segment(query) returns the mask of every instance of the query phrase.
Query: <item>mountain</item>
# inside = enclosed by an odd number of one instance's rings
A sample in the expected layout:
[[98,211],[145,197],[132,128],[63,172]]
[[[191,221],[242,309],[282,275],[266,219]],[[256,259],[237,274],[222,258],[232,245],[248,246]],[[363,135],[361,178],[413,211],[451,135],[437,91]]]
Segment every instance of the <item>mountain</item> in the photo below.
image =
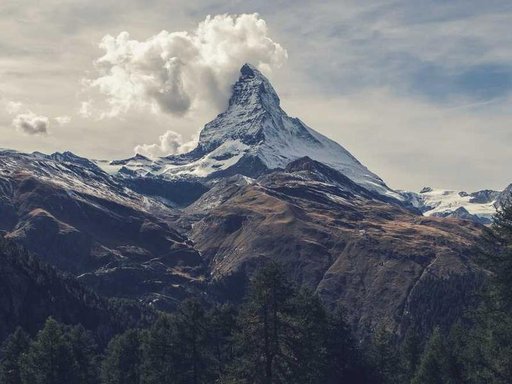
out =
[[33,332],[38,331],[49,315],[67,324],[76,324],[80,323],[88,329],[95,331],[100,338],[107,340],[114,334],[127,328],[144,324],[155,315],[140,306],[127,303],[117,303],[109,301],[84,288],[74,279],[61,275],[52,268],[39,262],[22,248],[0,238],[0,289],[2,293],[0,301],[0,341],[18,326],[22,326],[26,331]]
[[[473,207],[490,207],[499,196],[492,190],[465,195],[425,190],[418,194],[393,191],[341,146],[311,129],[298,119],[289,117],[281,108],[279,98],[267,79],[251,65],[244,65],[226,110],[205,126],[200,135],[197,147],[189,153],[152,160],[140,155],[125,160],[93,161],[67,152],[50,154],[0,151],[0,232],[8,239],[24,246],[37,257],[70,274],[102,295],[136,299],[163,310],[173,310],[178,302],[191,295],[198,295],[213,301],[239,301],[254,271],[269,260],[280,263],[287,275],[297,283],[311,288],[330,306],[342,305],[353,328],[363,335],[381,325],[403,334],[410,325],[422,327],[426,335],[436,323],[450,324],[460,316],[482,279],[482,270],[474,263],[475,245],[484,228],[479,223],[460,219],[474,214]],[[442,217],[431,210],[442,212],[445,206],[457,212]],[[455,200],[465,204],[452,209],[450,201]]]
[[496,204],[498,208],[499,207],[506,203],[511,201],[512,199],[512,184],[510,184],[500,193],[496,200]]
[[266,77],[250,64],[245,64],[241,69],[241,76],[234,85],[227,109],[204,127],[200,134],[197,148],[186,154],[162,158],[152,161],[139,155],[128,160],[99,164],[106,170],[126,174],[150,176],[167,179],[211,179],[239,174],[254,178],[275,169],[284,169],[289,162],[307,156],[338,170],[353,181],[370,190],[395,199],[402,199],[400,195],[388,188],[380,178],[365,167],[346,150],[337,143],[329,139],[305,125],[300,119],[289,117],[280,106],[280,99]]
[[427,216],[444,217],[450,217],[474,221],[486,225],[492,223],[492,218],[496,212],[496,208],[499,203],[501,192],[492,190],[485,190],[469,193],[464,191],[460,191],[436,189],[429,187],[424,187],[419,193],[413,192],[401,192],[404,199]]
[[[479,270],[471,260],[476,251],[472,248],[480,233],[480,226],[471,222],[424,217],[397,204],[391,204],[379,194],[365,189],[334,169],[308,158],[302,158],[291,163],[284,169],[261,176],[255,180],[240,179],[218,184],[192,205],[184,210],[181,220],[189,226],[189,235],[209,265],[211,290],[222,296],[236,300],[242,296],[248,277],[261,265],[271,260],[279,262],[295,281],[318,292],[324,301],[332,306],[341,303],[347,310],[347,315],[355,330],[367,330],[383,324],[394,330],[405,328],[411,323],[418,325],[438,321],[437,311],[427,312],[421,301],[433,281],[445,281],[447,287],[427,293],[440,309],[444,302],[443,296],[457,293],[459,298],[466,298],[460,291],[461,287],[469,294],[478,280]],[[451,299],[452,312],[460,315],[465,302]],[[449,281],[465,281],[456,289],[451,289]]]
[[197,285],[203,273],[204,267],[200,256],[187,238],[171,226],[172,217],[177,214],[172,208],[155,199],[136,193],[88,160],[69,153],[45,155],[39,153],[24,154],[13,151],[1,151],[0,156],[0,231],[5,237],[21,244],[45,261],[62,270],[73,274],[104,295],[139,299],[163,307],[173,306],[176,300],[185,296],[191,285]]

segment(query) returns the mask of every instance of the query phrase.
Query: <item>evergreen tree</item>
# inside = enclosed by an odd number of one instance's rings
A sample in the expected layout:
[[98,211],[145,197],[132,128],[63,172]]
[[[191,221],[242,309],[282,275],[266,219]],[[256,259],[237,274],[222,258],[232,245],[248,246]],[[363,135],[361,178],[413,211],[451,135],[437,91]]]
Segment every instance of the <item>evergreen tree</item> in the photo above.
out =
[[439,328],[436,328],[432,334],[426,346],[417,371],[414,376],[411,384],[447,384],[456,383],[451,379],[450,370],[449,358],[443,338]]
[[294,379],[294,383],[312,384],[326,381],[327,375],[327,371],[329,366],[327,344],[329,335],[328,316],[319,298],[307,289],[302,289],[291,299],[292,315],[290,318],[290,337],[285,338],[285,346],[290,349],[284,353],[289,356],[291,374]]
[[81,325],[77,325],[69,329],[65,336],[71,348],[74,362],[75,362],[76,366],[77,383],[84,384],[93,384],[98,382],[99,376],[97,349],[96,343],[92,334]]
[[211,383],[216,374],[213,371],[213,359],[209,342],[209,325],[205,310],[198,300],[187,300],[180,306],[174,319],[176,330],[176,344],[177,352],[180,357],[177,363],[177,370],[176,383],[190,384]]
[[375,377],[375,373],[371,366],[366,362],[362,351],[357,345],[349,326],[345,320],[343,308],[337,307],[333,312],[328,314],[327,335],[326,350],[327,348],[327,379],[325,382],[329,384],[343,384],[347,383],[356,384],[370,384],[376,382]]
[[290,320],[293,309],[291,303],[293,291],[291,286],[280,267],[272,263],[262,268],[252,280],[248,300],[242,308],[238,320],[238,332],[235,336],[235,353],[237,357],[231,366],[229,374],[223,378],[223,382],[237,383],[266,384],[292,382],[291,375],[291,365],[294,363],[289,355],[288,340],[292,331]]
[[221,306],[216,306],[208,313],[209,323],[209,342],[216,376],[219,377],[225,374],[227,366],[234,358],[233,344],[232,340],[235,328],[236,328],[236,319],[237,313],[233,306],[229,305],[219,305]]
[[510,200],[498,210],[492,226],[485,236],[484,250],[481,260],[482,266],[490,272],[490,283],[485,292],[483,304],[475,316],[476,326],[472,333],[468,349],[472,352],[470,356],[473,366],[469,373],[470,377],[477,382],[483,380],[490,383],[509,383],[512,376],[512,200]]
[[20,365],[20,361],[22,354],[26,352],[30,345],[30,337],[19,326],[3,343],[0,349],[0,383],[7,384],[21,384]]
[[113,338],[107,348],[106,354],[101,369],[101,378],[103,384],[138,384],[142,381],[140,380],[141,360],[141,335],[139,331],[135,330],[128,330],[128,331]]
[[422,353],[421,340],[417,332],[413,329],[409,329],[406,334],[401,346],[400,351],[400,356],[402,372],[401,378],[405,383],[409,383],[412,379],[418,367]]
[[161,317],[147,333],[143,345],[143,356],[142,383],[146,384],[185,383],[196,384],[213,382],[218,375],[218,369],[216,365],[213,350],[210,320],[200,302],[196,300],[187,300],[180,306],[175,314]]
[[141,383],[146,384],[170,384],[175,383],[175,378],[177,375],[177,370],[176,363],[180,358],[177,351],[175,330],[173,321],[169,315],[162,315],[153,325],[144,336],[143,341],[143,351],[142,374]]
[[46,322],[42,330],[38,332],[37,336],[30,346],[26,354],[23,355],[21,361],[21,373],[22,383],[27,384],[51,384],[74,383],[81,383],[78,376],[78,368],[76,362],[73,357],[73,351],[71,346],[65,336],[63,326],[50,317]]
[[[275,264],[269,264],[260,270],[253,279],[247,302],[243,305],[238,320],[238,329],[234,337],[235,359],[227,375],[222,376],[222,382],[231,383],[269,384],[276,383],[302,383],[306,384],[325,383],[328,379],[331,366],[329,352],[335,354],[336,347],[342,347],[341,343],[330,343],[330,328],[329,317],[318,297],[306,289],[298,291],[291,286],[280,267]],[[333,371],[332,378],[337,377]]]
[[399,358],[397,349],[393,340],[393,335],[383,327],[380,327],[374,335],[372,345],[370,349],[370,359],[378,377],[385,383],[397,383],[399,375]]
[[505,312],[509,315],[512,313],[512,199],[508,203],[501,207],[496,214],[491,229],[487,233],[486,239],[490,245],[485,251],[481,261],[484,267],[488,270],[492,272],[492,286],[494,289],[494,299],[501,310]]

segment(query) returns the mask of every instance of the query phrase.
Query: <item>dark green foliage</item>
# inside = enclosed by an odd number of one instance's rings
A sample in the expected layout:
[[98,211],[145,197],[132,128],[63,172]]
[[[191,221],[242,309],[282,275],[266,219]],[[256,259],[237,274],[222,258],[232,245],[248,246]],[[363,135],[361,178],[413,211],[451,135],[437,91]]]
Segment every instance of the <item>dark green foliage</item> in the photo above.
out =
[[209,339],[209,320],[203,307],[197,300],[187,300],[179,308],[177,313],[174,318],[176,337],[175,345],[177,353],[179,357],[175,362],[178,374],[175,383],[186,383],[195,384],[212,382],[214,377],[212,370],[213,365],[211,361],[212,357]]
[[344,319],[343,310],[340,306],[332,314],[328,314],[327,342],[326,342],[328,369],[326,383],[333,384],[353,383],[352,384],[364,383],[368,384],[374,382],[373,378],[374,372],[365,361],[362,351],[357,348],[350,329]]
[[211,360],[213,364],[213,369],[217,377],[219,377],[225,374],[227,366],[234,359],[234,355],[232,339],[233,333],[235,331],[237,314],[235,308],[229,305],[220,305],[211,309],[208,315],[209,321],[209,340],[208,340],[211,352]]
[[488,283],[482,287],[483,300],[478,308],[472,310],[463,323],[459,322],[452,327],[449,333],[443,333],[438,329],[433,333],[422,356],[421,363],[416,372],[413,384],[434,383],[463,383],[478,384],[482,383],[499,384],[511,383],[512,378],[512,238],[512,205],[508,204],[499,211],[492,226],[482,240],[481,246],[483,250],[480,262],[490,273]]
[[30,343],[30,339],[24,330],[18,327],[13,334],[10,335],[4,342],[0,350],[0,383],[5,384],[21,384],[21,376],[20,372],[21,370],[20,363],[22,354],[28,350]]
[[143,360],[141,369],[142,375],[141,382],[145,384],[170,384],[174,382],[174,378],[176,374],[176,361],[179,357],[175,347],[175,335],[173,322],[169,316],[161,316],[155,323],[144,335],[144,342],[142,347],[143,353]]
[[401,380],[406,383],[411,381],[419,365],[419,364],[423,349],[421,339],[418,333],[414,328],[410,328],[407,332],[403,341],[400,348],[401,374]]
[[221,379],[223,383],[271,384],[276,383],[341,383],[345,378],[350,379],[352,383],[357,383],[361,374],[358,370],[358,352],[355,347],[340,313],[330,316],[326,311],[317,296],[307,290],[298,290],[293,287],[277,264],[269,264],[258,273],[252,282],[248,300],[242,307],[238,322],[237,331],[234,336],[235,359]]
[[70,342],[66,337],[63,326],[51,318],[46,321],[43,329],[39,331],[34,341],[30,346],[26,354],[21,357],[21,375],[22,383],[27,384],[46,384],[79,383],[85,383],[79,379],[79,367],[73,356],[73,349]]
[[232,358],[230,339],[235,317],[234,311],[227,307],[216,307],[208,313],[197,300],[190,300],[183,303],[175,314],[163,316],[146,332],[143,344],[143,357],[142,382],[146,384],[155,383],[209,383],[214,381],[224,370],[227,364]]
[[136,330],[130,330],[121,335],[114,337],[107,347],[106,355],[101,368],[101,382],[104,384],[137,384],[141,383],[142,347],[141,333]]
[[77,383],[88,384],[92,384],[96,383],[99,375],[99,360],[97,356],[98,352],[96,343],[91,332],[86,330],[81,324],[76,326],[72,327],[65,333],[65,337],[71,348],[76,370]]
[[481,260],[483,266],[492,273],[492,281],[493,295],[492,299],[500,310],[512,313],[512,204],[510,200],[509,203],[501,208],[496,214],[493,225],[486,235],[486,242]]
[[449,370],[448,353],[442,336],[440,331],[437,327],[434,331],[427,344],[417,371],[412,381],[412,384],[450,384]]
[[370,361],[376,372],[377,377],[384,383],[394,383],[398,382],[399,370],[399,355],[393,338],[393,334],[389,332],[383,327],[380,327],[376,332],[373,338],[370,350]]
[[2,340],[18,326],[33,334],[39,330],[49,316],[66,324],[76,324],[81,323],[87,329],[94,331],[100,343],[105,345],[113,335],[131,327],[135,327],[147,324],[155,317],[153,311],[134,303],[121,300],[107,300],[86,289],[74,278],[60,274],[54,269],[40,262],[21,247],[0,237],[0,289],[3,299],[0,303],[0,340]]
[[287,350],[291,342],[293,329],[291,322],[292,312],[291,297],[292,289],[281,269],[274,264],[270,264],[262,269],[253,280],[249,299],[242,309],[239,319],[239,330],[235,337],[235,353],[237,357],[233,363],[229,374],[224,378],[224,382],[255,383],[266,383],[283,382],[291,373],[294,363],[294,357],[289,355]]
[[484,279],[482,275],[478,274],[455,274],[443,279],[428,277],[417,284],[410,296],[407,310],[409,327],[415,329],[421,337],[427,338],[432,332],[435,327],[440,327],[443,332],[448,332],[453,324],[463,317],[465,312],[477,307],[480,300],[479,292],[483,284]]

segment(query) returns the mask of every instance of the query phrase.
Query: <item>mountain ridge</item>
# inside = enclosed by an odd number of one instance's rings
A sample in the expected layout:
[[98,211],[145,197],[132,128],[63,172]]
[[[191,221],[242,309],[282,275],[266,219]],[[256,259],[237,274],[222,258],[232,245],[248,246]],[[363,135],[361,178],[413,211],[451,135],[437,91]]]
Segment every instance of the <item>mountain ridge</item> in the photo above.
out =
[[129,168],[138,175],[171,179],[188,178],[211,179],[239,173],[249,177],[256,177],[275,169],[284,169],[291,161],[307,156],[340,171],[352,180],[368,189],[401,201],[403,197],[388,187],[381,178],[370,171],[342,146],[309,127],[299,119],[290,117],[281,109],[279,97],[266,77],[253,66],[246,63],[241,69],[240,77],[233,87],[233,91],[227,109],[210,122],[206,124],[200,133],[197,147],[188,153],[163,157],[150,162],[145,158],[136,157],[122,161],[113,161],[107,165],[97,163],[109,172],[116,171],[111,167],[118,165],[117,173]]

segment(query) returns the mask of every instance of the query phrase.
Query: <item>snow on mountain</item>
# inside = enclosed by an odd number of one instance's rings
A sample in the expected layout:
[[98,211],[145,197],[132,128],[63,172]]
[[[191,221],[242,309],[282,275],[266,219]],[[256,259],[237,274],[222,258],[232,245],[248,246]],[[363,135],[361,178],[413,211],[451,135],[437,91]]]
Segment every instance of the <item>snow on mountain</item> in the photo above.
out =
[[435,189],[428,187],[424,187],[419,193],[413,192],[401,192],[405,199],[413,206],[423,212],[425,216],[448,217],[454,217],[476,221],[485,224],[491,223],[493,217],[496,212],[496,203],[501,192],[490,190],[486,190],[470,193],[462,191]]
[[11,150],[0,150],[0,189],[4,185],[8,185],[9,180],[20,178],[33,177],[39,180],[63,188],[71,196],[79,200],[85,200],[94,205],[94,199],[98,198],[108,200],[123,205],[145,210],[149,212],[163,212],[170,209],[157,200],[137,193],[123,184],[121,180],[106,173],[94,162],[85,158],[77,156],[70,152],[58,152],[48,155],[38,152],[29,154]]
[[510,184],[501,192],[497,199],[497,203],[496,201],[497,206],[500,206],[504,204],[512,201],[512,184]]
[[227,110],[205,126],[200,134],[198,145],[193,151],[182,155],[170,156],[152,161],[139,155],[128,160],[97,164],[108,172],[125,172],[130,171],[140,176],[149,175],[166,178],[214,178],[238,173],[250,177],[256,177],[273,169],[283,169],[292,161],[306,156],[323,163],[341,172],[355,182],[372,191],[401,200],[402,196],[389,188],[379,177],[370,171],[340,145],[310,128],[297,118],[290,117],[281,109],[279,98],[269,81],[256,68],[246,63],[241,69],[241,76],[234,86]]

